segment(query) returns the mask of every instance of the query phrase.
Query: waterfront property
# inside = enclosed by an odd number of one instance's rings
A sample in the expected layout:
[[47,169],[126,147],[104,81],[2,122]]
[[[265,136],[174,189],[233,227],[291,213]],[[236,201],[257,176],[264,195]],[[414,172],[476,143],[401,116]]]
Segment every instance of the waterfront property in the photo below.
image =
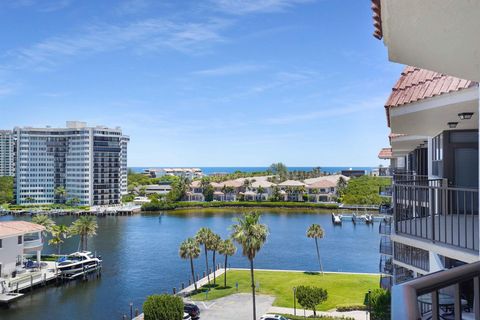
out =
[[[288,180],[278,183],[271,182],[275,176],[261,176],[242,178],[220,182],[207,182],[214,188],[213,201],[235,201],[239,200],[248,201],[267,201],[277,196],[277,201],[290,201],[297,202],[304,201],[316,203],[330,203],[336,201],[337,193],[337,184],[341,178],[347,183],[350,178],[342,175],[334,174],[336,175],[327,175],[315,178],[310,178],[303,181],[293,180]],[[201,179],[190,182],[189,190],[186,195],[186,201],[198,202],[205,201],[204,190]]]
[[46,228],[40,225],[24,221],[9,221],[7,222],[0,222],[0,277],[3,278],[15,277],[16,272],[19,267],[22,268],[24,261],[24,255],[28,254],[32,254],[36,257],[37,263],[40,263],[41,252],[43,248],[43,242],[42,233]]
[[[385,105],[388,125],[391,130],[390,141],[392,149],[390,157],[394,178],[392,202],[394,214],[392,225],[385,225],[380,249],[384,255],[381,265],[385,274],[390,274],[393,282],[392,319],[431,318],[480,319],[479,186],[478,113],[479,109],[478,60],[479,45],[472,31],[479,26],[479,18],[471,13],[478,12],[479,4],[475,2],[464,2],[460,5],[451,6],[451,2],[439,1],[435,3],[412,1],[373,0],[373,8],[376,31],[374,35],[387,45],[390,59],[410,65],[405,68]],[[421,39],[429,39],[424,46],[412,45]]]
[[109,128],[101,126],[89,127],[83,122],[67,122],[66,128],[44,128],[18,127],[13,130],[16,143],[15,167],[16,166],[15,182],[16,204],[42,204],[65,203],[73,201],[80,205],[107,205],[120,203],[121,195],[127,193],[127,145],[129,138],[123,134],[120,128]]
[[204,176],[202,170],[199,168],[161,168],[157,169],[144,169],[143,174],[147,175],[153,178],[158,178],[164,176],[173,176],[182,177],[186,178],[190,180],[201,178]]

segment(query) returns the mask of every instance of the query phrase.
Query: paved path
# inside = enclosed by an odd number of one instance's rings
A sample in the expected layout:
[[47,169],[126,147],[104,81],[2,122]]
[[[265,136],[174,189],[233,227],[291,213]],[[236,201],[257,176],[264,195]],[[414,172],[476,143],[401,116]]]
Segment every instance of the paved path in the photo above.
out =
[[[199,307],[201,311],[200,320],[243,320],[252,318],[252,298],[251,294],[243,293],[240,293],[217,299],[216,300],[195,302]],[[274,297],[263,295],[256,295],[257,319],[268,311],[272,306],[274,299]]]
[[[193,283],[192,284],[179,292],[179,295],[186,295],[189,293],[193,292],[195,288]],[[197,287],[199,288],[203,286],[204,285],[208,284],[208,279],[209,278],[205,277],[197,281]],[[225,272],[225,269],[221,268],[223,269],[216,270],[215,275],[217,278]],[[214,276],[213,271],[210,275],[210,282],[213,283]],[[217,283],[219,283],[220,282],[223,286],[223,279],[216,279]],[[228,267],[227,270],[229,270]]]
[[[341,312],[333,311],[323,312],[317,311],[317,315],[344,317],[350,317],[356,320],[368,320],[369,318],[365,311],[357,311]],[[268,311],[268,313],[280,314],[289,314],[294,315],[294,308],[271,307]],[[304,310],[297,308],[296,313],[298,315],[304,315]],[[306,309],[305,314],[308,318],[308,316],[313,315],[313,311],[307,310]]]

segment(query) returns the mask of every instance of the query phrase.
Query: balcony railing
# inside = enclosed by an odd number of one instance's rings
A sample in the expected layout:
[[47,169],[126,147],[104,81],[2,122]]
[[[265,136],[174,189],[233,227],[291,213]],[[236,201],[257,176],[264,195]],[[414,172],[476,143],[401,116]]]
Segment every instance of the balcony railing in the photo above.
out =
[[383,186],[379,188],[379,195],[382,196],[386,197],[390,197],[392,196],[393,190],[392,186]]
[[392,257],[390,256],[381,256],[380,262],[379,265],[379,272],[382,274],[392,275],[393,273],[393,268]]
[[394,257],[396,261],[399,261],[414,267],[421,269],[425,271],[430,271],[429,256],[429,252],[425,250],[418,248],[406,245],[401,243],[395,242],[394,245]]
[[[480,262],[476,262],[447,270],[434,273],[418,278],[409,281],[393,287],[392,306],[392,320],[409,319],[422,319],[423,317],[433,319],[438,319],[448,317],[448,319],[463,319],[467,312],[469,313],[468,317],[472,319],[480,319]],[[461,284],[469,283],[473,289],[469,299],[462,298]],[[431,307],[426,310],[424,307],[425,300]],[[449,300],[449,305],[446,304],[446,300]]]
[[387,236],[382,236],[380,243],[380,253],[382,254],[389,255],[391,256],[393,252],[393,248],[391,239]]
[[395,230],[397,234],[403,234],[478,252],[479,246],[479,232],[478,189],[457,188],[445,187],[443,180],[412,180],[394,184],[394,190],[393,203],[395,215]]
[[391,217],[387,217],[379,223],[379,233],[383,235],[390,235],[391,233],[391,225],[392,227],[391,221]]

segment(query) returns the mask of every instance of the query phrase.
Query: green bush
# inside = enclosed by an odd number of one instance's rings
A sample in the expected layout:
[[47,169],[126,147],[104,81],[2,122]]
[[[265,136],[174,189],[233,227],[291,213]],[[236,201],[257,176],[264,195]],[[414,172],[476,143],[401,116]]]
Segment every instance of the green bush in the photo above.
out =
[[378,288],[372,291],[370,295],[371,320],[387,320],[391,319],[391,296],[389,291]]
[[141,210],[144,211],[155,211],[168,210],[172,210],[176,208],[177,207],[176,203],[167,201],[162,201],[154,200],[149,203],[146,203],[142,205]]
[[[321,315],[316,317],[312,316],[307,317],[307,319],[314,320],[316,319],[321,320],[354,320],[354,318],[341,316],[342,317],[332,316],[327,316]],[[306,318],[303,316],[296,316],[288,314],[283,314],[283,316],[289,319],[294,320],[303,320]],[[298,310],[297,313],[299,312]]]
[[146,300],[143,305],[144,319],[147,320],[183,320],[183,302],[180,297],[164,294],[162,295],[154,295],[148,296]]
[[14,200],[14,196],[13,192],[14,188],[14,181],[13,177],[5,176],[4,177],[0,177],[0,204],[7,203],[12,203]]
[[385,178],[376,177],[368,176],[360,176],[362,177],[354,178],[350,179],[346,187],[342,190],[341,194],[340,201],[345,204],[360,205],[378,205],[386,203],[390,203],[390,199],[379,195],[380,188],[382,187],[391,185],[391,179]]
[[364,305],[344,305],[342,306],[337,306],[336,309],[339,312],[358,311],[363,311],[367,310],[367,307]]

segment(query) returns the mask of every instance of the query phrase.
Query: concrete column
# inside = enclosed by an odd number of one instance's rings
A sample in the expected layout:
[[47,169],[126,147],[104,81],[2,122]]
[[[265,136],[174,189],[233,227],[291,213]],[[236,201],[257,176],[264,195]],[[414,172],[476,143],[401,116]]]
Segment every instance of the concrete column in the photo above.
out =
[[42,251],[38,250],[36,252],[37,259],[37,263],[40,263],[41,261],[41,252]]

